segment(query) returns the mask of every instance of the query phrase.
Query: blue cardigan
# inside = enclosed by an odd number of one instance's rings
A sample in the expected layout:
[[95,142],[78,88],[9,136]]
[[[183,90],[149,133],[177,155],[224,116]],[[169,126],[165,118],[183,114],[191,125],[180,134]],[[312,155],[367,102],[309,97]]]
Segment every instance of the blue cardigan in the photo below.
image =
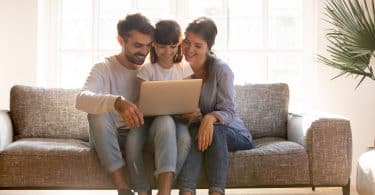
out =
[[210,64],[208,68],[208,78],[204,81],[202,85],[200,97],[199,104],[200,109],[203,115],[209,113],[213,114],[219,118],[219,123],[223,124],[239,131],[240,134],[248,138],[251,143],[252,139],[249,131],[246,127],[241,119],[235,115],[235,107],[234,92],[235,94],[233,83],[234,79],[234,75],[229,66],[223,61],[215,57],[213,63]]

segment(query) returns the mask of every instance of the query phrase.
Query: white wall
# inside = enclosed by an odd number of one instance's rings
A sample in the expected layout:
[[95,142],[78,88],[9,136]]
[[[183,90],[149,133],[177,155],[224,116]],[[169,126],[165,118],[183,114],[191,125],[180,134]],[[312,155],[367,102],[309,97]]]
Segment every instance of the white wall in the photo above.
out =
[[[366,151],[368,147],[372,145],[375,138],[375,81],[367,79],[356,90],[355,88],[359,80],[354,78],[345,76],[332,80],[330,80],[341,72],[325,65],[317,64],[317,74],[315,96],[313,103],[316,111],[323,111],[340,114],[351,120],[353,143],[353,159],[352,174],[351,178],[352,182],[352,186],[355,185],[356,171],[356,167],[359,156]],[[328,56],[326,49],[327,43],[325,35],[328,24],[322,20],[324,18],[323,9],[325,0],[320,0],[319,5],[319,15],[317,36],[318,44],[318,53]]]
[[16,84],[35,85],[36,83],[37,63],[36,65],[37,55],[37,0],[0,0],[0,109],[9,109],[9,93],[11,86]]

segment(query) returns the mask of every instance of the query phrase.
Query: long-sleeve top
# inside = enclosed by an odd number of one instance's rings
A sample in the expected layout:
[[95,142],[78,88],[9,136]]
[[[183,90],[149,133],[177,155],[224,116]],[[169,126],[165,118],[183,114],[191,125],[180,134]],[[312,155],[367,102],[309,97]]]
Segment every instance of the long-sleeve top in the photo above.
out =
[[114,118],[117,127],[125,126],[125,124],[119,113],[115,110],[114,105],[115,102],[118,97],[122,97],[131,102],[135,102],[138,97],[140,85],[140,81],[137,77],[138,70],[132,70],[127,68],[119,63],[115,56],[109,57],[103,62],[94,65],[81,91],[77,96],[76,101],[76,108],[90,114],[101,114],[109,111]]
[[247,137],[251,142],[252,138],[248,130],[241,119],[235,115],[235,102],[234,98],[235,94],[233,83],[234,79],[234,75],[229,66],[223,61],[215,57],[213,63],[210,64],[208,68],[208,78],[203,82],[200,95],[199,106],[203,115],[208,113],[212,113],[219,119],[219,123],[226,125],[239,131],[240,134]]

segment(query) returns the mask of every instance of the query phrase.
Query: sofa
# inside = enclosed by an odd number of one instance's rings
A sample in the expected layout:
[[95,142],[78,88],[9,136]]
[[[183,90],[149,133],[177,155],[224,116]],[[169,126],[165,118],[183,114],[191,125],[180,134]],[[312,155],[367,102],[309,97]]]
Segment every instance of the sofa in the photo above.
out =
[[[230,159],[227,183],[227,188],[282,187],[308,187],[333,186],[343,187],[343,194],[349,194],[352,157],[352,144],[350,120],[334,115],[306,114],[307,115],[288,113],[289,97],[289,89],[287,84],[279,83],[272,84],[249,84],[242,86],[235,86],[236,94],[236,112],[242,119],[250,131],[254,139],[254,149],[230,153]],[[18,85],[11,88],[10,95],[10,110],[0,110],[0,189],[114,189],[110,177],[102,167],[94,149],[89,145],[87,114],[75,109],[75,99],[79,89],[42,88]],[[152,173],[153,167],[152,152],[146,150],[144,154],[145,162],[149,175],[150,182],[154,184]],[[199,188],[207,188],[206,176],[202,170],[199,182]]]

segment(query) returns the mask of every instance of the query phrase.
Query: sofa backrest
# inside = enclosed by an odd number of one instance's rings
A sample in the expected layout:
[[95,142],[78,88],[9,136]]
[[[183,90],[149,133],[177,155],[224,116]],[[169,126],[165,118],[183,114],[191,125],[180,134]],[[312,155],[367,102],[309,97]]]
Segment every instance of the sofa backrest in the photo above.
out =
[[236,96],[236,114],[242,119],[254,138],[269,137],[269,136],[286,138],[286,137],[289,97],[289,90],[287,84],[279,83],[273,84],[249,84],[242,86],[235,86]]
[[[86,141],[88,140],[88,129],[87,114],[83,112],[79,111],[75,108],[75,99],[80,89],[68,89],[42,88],[16,85],[11,89],[10,100],[10,113],[17,138],[32,137],[69,138],[80,139]],[[236,114],[242,119],[254,138],[258,138],[270,136],[282,137],[286,138],[286,129],[288,112],[289,90],[287,84],[250,84],[242,86],[235,86],[236,94]]]
[[83,112],[79,111],[75,108],[75,99],[80,89],[67,89],[41,88],[17,85],[12,87],[10,95],[10,113],[13,123],[16,135],[16,138],[33,137],[65,138],[82,139],[80,140],[88,141],[88,131],[87,114]]

